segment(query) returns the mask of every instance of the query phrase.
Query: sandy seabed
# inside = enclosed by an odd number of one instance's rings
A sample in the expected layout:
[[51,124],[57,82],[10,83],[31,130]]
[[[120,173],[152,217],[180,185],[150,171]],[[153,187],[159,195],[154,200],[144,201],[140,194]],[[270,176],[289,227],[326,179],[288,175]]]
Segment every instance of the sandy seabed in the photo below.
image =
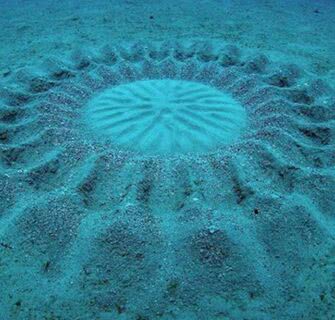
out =
[[331,1],[312,3],[308,1],[212,1],[146,1],[0,1],[0,27],[0,319],[58,319],[142,320],[147,319],[335,319],[335,203],[333,198],[335,153],[335,57],[335,3]]

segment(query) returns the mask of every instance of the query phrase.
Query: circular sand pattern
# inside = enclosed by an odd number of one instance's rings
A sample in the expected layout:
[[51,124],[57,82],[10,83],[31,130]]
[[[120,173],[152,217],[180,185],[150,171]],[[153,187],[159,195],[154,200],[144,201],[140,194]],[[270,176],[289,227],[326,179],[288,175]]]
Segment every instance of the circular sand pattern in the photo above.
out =
[[245,112],[241,105],[229,95],[223,93],[216,89],[200,83],[174,80],[144,80],[118,86],[105,90],[90,101],[87,110],[86,116],[88,124],[96,130],[112,140],[115,144],[148,154],[165,154],[206,152],[220,145],[232,143],[239,134],[245,123]]
[[[17,70],[0,81],[0,248],[2,272],[0,278],[2,296],[0,307],[2,319],[158,319],[296,319],[335,319],[335,304],[333,280],[335,226],[333,192],[335,185],[333,170],[335,164],[334,93],[322,79],[310,80],[298,66],[273,63],[264,55],[247,57],[236,47],[207,43],[178,43],[165,42],[158,44],[133,44],[123,47],[107,47],[93,55],[77,53],[64,62],[49,58],[40,69]],[[213,106],[200,96],[212,92],[220,103]],[[172,136],[167,127],[171,121],[176,136]],[[204,143],[190,143],[192,139],[203,139]]]

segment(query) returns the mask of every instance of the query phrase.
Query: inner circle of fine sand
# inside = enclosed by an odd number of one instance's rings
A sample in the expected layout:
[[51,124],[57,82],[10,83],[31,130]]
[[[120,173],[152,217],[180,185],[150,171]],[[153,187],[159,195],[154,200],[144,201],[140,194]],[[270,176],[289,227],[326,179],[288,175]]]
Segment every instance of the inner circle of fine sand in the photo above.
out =
[[206,85],[196,82],[165,79],[166,80],[149,80],[137,81],[109,88],[100,93],[88,102],[85,115],[87,124],[98,134],[122,148],[152,155],[169,155],[174,154],[208,152],[221,145],[229,144],[239,136],[246,122],[246,114],[244,108],[228,94]]

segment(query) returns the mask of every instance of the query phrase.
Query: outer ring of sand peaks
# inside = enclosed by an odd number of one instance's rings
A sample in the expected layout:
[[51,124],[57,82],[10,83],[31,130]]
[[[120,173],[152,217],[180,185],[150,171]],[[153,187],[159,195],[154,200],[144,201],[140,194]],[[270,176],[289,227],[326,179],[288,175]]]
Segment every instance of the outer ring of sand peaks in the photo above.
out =
[[[265,56],[261,55],[246,59],[239,56],[234,48],[217,47],[213,48],[194,43],[188,46],[163,42],[158,44],[141,45],[139,44],[120,47],[105,48],[95,55],[74,54],[70,60],[62,61],[49,59],[40,67],[41,74],[32,74],[21,70],[11,76],[8,81],[14,81],[22,86],[21,91],[4,89],[4,100],[8,108],[19,107],[18,113],[32,114],[22,128],[27,131],[31,124],[43,134],[44,141],[49,140],[65,147],[71,144],[80,145],[85,149],[117,154],[126,158],[133,157],[140,160],[157,155],[159,159],[164,160],[163,154],[172,159],[175,156],[189,159],[199,157],[232,155],[241,152],[247,148],[257,148],[257,144],[265,141],[276,147],[285,148],[298,134],[310,140],[315,130],[302,122],[303,130],[297,130],[295,118],[313,116],[313,104],[317,102],[318,97],[312,92],[297,86],[301,77],[299,68],[292,66],[278,66],[271,63]],[[222,135],[223,140],[207,139],[202,147],[193,148],[190,152],[184,148],[185,144],[176,151],[173,143],[161,150],[146,146],[141,139],[133,139],[135,146],[132,150],[126,141],[123,147],[113,141],[114,130],[106,134],[96,121],[89,123],[88,118],[96,116],[90,107],[92,101],[97,101],[107,93],[123,86],[127,87],[147,81],[166,81],[168,79],[181,83],[195,83],[200,86],[204,85],[222,94],[226,94],[223,99],[230,102],[238,110],[243,111],[235,115],[238,120],[244,113],[246,121],[242,121],[230,131]],[[179,141],[177,138],[169,140],[174,142]],[[326,116],[328,108],[323,108]],[[25,104],[29,108],[22,108]]]
[[199,153],[211,151],[218,146],[231,143],[238,137],[246,122],[246,114],[244,108],[234,99],[229,95],[212,87],[197,82],[163,79],[131,82],[117,86],[113,86],[103,91],[90,100],[86,109],[86,122],[96,133],[104,138],[109,139],[116,145],[126,149],[137,151],[149,155],[167,155],[187,153]]

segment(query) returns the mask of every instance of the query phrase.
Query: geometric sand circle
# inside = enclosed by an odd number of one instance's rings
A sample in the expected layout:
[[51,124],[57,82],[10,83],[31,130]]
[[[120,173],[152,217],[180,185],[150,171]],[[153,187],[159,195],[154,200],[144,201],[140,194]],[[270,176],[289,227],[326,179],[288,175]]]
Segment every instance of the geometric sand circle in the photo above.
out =
[[196,82],[166,79],[162,80],[149,80],[137,81],[112,87],[101,92],[88,102],[85,112],[85,121],[93,130],[96,134],[110,141],[115,145],[123,149],[147,155],[169,155],[191,153],[202,153],[211,151],[220,146],[232,143],[241,133],[246,123],[246,112],[239,102],[234,99],[228,94],[210,86]]

